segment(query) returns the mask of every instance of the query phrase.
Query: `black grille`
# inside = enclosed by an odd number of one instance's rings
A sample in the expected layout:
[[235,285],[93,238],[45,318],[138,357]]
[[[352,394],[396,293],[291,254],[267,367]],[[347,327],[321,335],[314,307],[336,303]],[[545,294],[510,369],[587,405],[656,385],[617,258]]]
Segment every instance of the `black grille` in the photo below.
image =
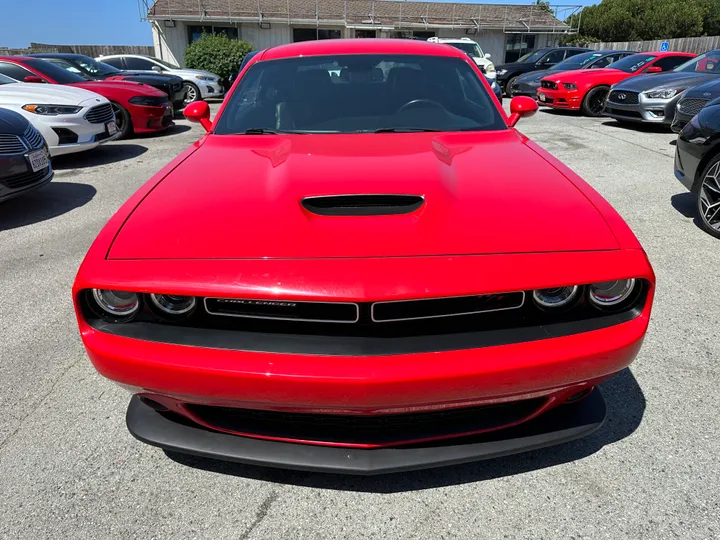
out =
[[92,108],[86,113],[85,118],[91,123],[103,123],[111,121],[115,118],[113,113],[112,106],[109,102],[105,104],[99,105]]
[[615,90],[610,93],[608,97],[608,101],[614,102],[620,104],[631,105],[635,105],[639,103],[638,98],[639,94],[635,92],[624,91],[620,90]]
[[541,80],[541,86],[542,88],[553,89],[557,89],[557,86],[555,82],[549,81]]
[[232,299],[205,298],[205,309],[212,315],[261,319],[315,322],[354,323],[359,320],[359,305],[354,303],[326,302],[309,302],[273,300]]
[[695,98],[686,98],[681,100],[680,100],[677,106],[679,112],[687,116],[694,116],[699,113],[702,108],[708,103],[709,99]]
[[353,444],[389,446],[422,440],[437,439],[500,428],[525,419],[539,409],[545,402],[544,397],[507,403],[425,412],[373,415],[349,415],[294,413],[193,405],[187,405],[187,409],[203,422],[218,429],[260,437],[267,437],[340,444]]
[[383,194],[379,195],[345,195],[309,197],[302,199],[302,204],[305,209],[315,214],[328,216],[390,215],[410,213],[420,208],[424,203],[424,197],[413,195],[400,195]]
[[35,128],[31,125],[28,126],[24,133],[24,138],[30,149],[38,149],[42,147],[44,143],[44,139],[40,132]]
[[1,184],[10,189],[18,189],[30,186],[31,185],[42,180],[49,172],[49,167],[36,172],[32,172],[32,171],[0,179],[0,184]]
[[391,322],[474,314],[478,313],[500,311],[520,308],[524,302],[524,293],[519,291],[514,293],[470,296],[451,298],[386,302],[376,302],[371,306],[372,320],[376,322]]
[[5,155],[22,154],[27,150],[20,137],[14,135],[4,134],[0,134],[0,155]]

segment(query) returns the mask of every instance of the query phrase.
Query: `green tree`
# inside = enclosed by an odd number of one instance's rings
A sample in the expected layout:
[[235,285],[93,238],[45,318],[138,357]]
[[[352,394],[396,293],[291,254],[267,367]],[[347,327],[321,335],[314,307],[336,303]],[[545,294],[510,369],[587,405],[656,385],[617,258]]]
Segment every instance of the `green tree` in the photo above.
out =
[[253,50],[253,46],[247,42],[240,40],[232,40],[224,35],[203,34],[201,38],[192,43],[185,51],[185,64],[188,68],[208,71],[224,78],[229,78],[231,74],[236,74],[244,56]]

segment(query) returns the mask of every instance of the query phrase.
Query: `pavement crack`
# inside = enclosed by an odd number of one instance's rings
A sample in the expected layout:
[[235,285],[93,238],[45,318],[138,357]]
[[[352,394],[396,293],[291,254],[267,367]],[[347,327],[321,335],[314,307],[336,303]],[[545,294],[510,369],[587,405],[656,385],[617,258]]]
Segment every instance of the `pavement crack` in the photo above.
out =
[[260,524],[265,518],[274,502],[278,499],[279,495],[275,490],[266,497],[260,505],[253,522],[239,537],[239,540],[246,540],[250,535]]

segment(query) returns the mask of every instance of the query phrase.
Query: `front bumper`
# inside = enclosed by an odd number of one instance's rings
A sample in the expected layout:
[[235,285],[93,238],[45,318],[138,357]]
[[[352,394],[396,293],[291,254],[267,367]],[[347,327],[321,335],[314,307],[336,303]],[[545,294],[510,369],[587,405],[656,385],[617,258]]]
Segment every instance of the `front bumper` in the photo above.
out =
[[0,156],[0,201],[4,201],[37,189],[43,186],[51,181],[54,175],[51,164],[45,169],[33,173],[28,160],[27,154],[24,155]]
[[671,126],[671,130],[676,133],[680,133],[685,126],[692,120],[693,116],[684,114],[677,110],[676,111]]
[[579,110],[581,106],[583,96],[577,91],[570,91],[562,89],[539,88],[537,91],[537,99],[539,104],[553,108],[558,109]]
[[170,414],[158,412],[144,403],[136,396],[131,400],[126,419],[129,431],[140,441],[172,451],[254,465],[301,470],[362,475],[380,474],[451,465],[504,456],[558,444],[589,435],[601,426],[606,416],[606,407],[600,391],[596,388],[585,398],[575,403],[560,406],[519,426],[495,433],[457,439],[445,444],[415,445],[411,447],[370,449],[325,447],[255,439],[209,430],[201,426],[180,422]]
[[699,172],[699,167],[703,157],[705,148],[701,145],[693,144],[684,140],[680,137],[677,138],[676,149],[674,161],[674,172],[675,176],[683,185],[688,191],[695,192],[697,187],[696,184],[696,179]]
[[132,106],[128,107],[131,117],[135,133],[144,133],[162,131],[175,124],[172,120],[174,113],[173,105],[169,104],[161,106]]
[[199,88],[202,99],[213,98],[222,98],[225,92],[224,88],[220,82],[196,80],[191,81]]
[[[679,95],[669,99],[653,99],[646,97],[644,93],[640,92],[637,96],[637,104],[627,104],[616,101],[610,101],[610,94],[605,104],[603,115],[625,121],[642,123],[671,124],[674,117],[675,108],[680,96]],[[623,91],[618,89],[613,89],[612,94]],[[629,90],[626,94],[630,94]]]
[[534,85],[529,83],[521,82],[516,81],[508,90],[508,94],[515,96],[526,96],[536,98],[539,85]]

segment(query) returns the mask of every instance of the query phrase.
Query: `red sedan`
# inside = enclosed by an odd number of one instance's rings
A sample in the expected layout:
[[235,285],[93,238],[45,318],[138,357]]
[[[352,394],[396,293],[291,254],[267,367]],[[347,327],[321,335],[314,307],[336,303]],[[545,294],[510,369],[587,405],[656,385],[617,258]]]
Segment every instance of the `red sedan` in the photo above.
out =
[[641,75],[668,71],[682,64],[696,55],[682,52],[647,52],[628,56],[612,64],[610,68],[590,69],[555,73],[542,79],[541,86],[537,91],[538,101],[543,105],[558,109],[580,110],[588,116],[602,116],[603,104],[611,86],[628,78]]
[[147,85],[123,81],[89,81],[46,60],[32,57],[10,56],[0,58],[0,73],[20,82],[59,84],[66,84],[92,91],[107,98],[111,103],[117,127],[121,134],[120,139],[134,133],[142,133],[162,131],[173,125],[173,110],[166,93]]
[[[245,66],[213,122],[206,102],[191,104],[184,114],[209,132],[145,184],[104,227],[80,267],[73,290],[81,337],[97,371],[133,392],[126,418],[130,432],[143,442],[177,451],[276,467],[369,474],[478,460],[564,442],[594,432],[604,420],[605,405],[597,384],[628,366],[639,352],[648,324],[655,285],[652,268],[638,241],[616,211],[584,181],[513,127],[518,119],[538,109],[532,98],[515,97],[507,117],[472,59],[457,49],[417,41],[376,39],[304,42],[262,50]],[[477,164],[512,163],[490,170]]]

